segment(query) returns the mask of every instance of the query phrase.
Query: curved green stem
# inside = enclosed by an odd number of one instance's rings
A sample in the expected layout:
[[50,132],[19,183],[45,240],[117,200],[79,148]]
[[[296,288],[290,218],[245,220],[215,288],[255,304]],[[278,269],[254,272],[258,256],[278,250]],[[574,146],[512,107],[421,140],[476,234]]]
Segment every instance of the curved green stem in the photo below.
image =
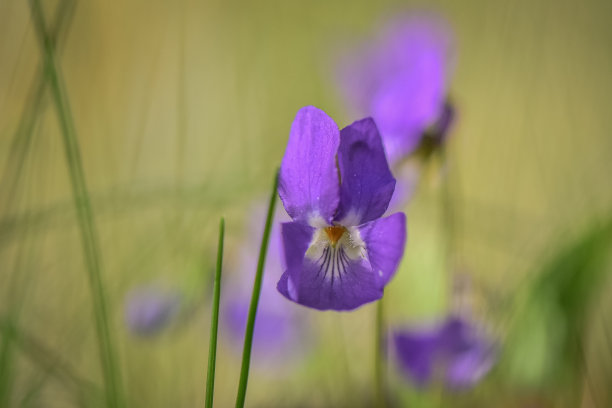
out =
[[236,403],[236,407],[240,408],[244,407],[250,364],[250,359],[255,321],[261,288],[263,273],[267,251],[271,227],[273,219],[278,187],[278,170],[275,174],[274,181],[269,203],[266,222],[261,244],[256,274],[252,294],[245,335],[242,361],[240,377]]
[[211,323],[209,347],[208,366],[206,389],[206,397],[205,408],[211,408],[213,405],[214,384],[215,376],[217,339],[219,308],[220,298],[221,278],[223,257],[224,235],[224,231],[225,227],[224,218],[221,218],[220,222],[216,271],[213,292],[213,300],[211,316]]

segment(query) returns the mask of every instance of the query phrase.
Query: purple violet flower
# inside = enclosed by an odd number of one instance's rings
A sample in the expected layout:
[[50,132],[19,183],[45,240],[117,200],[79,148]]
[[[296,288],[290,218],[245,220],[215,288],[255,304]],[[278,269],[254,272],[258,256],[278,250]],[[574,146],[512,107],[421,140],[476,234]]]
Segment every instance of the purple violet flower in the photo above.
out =
[[161,287],[153,285],[139,287],[131,291],[127,296],[125,308],[125,320],[126,324],[132,333],[142,336],[150,336],[158,333],[168,324],[177,313],[179,304],[179,297],[177,293]]
[[279,176],[279,194],[286,210],[293,222],[283,223],[281,231],[283,240],[286,269],[276,287],[286,298],[305,306],[321,310],[350,310],[382,297],[384,287],[394,275],[404,251],[406,236],[406,222],[404,213],[397,213],[384,218],[379,218],[385,213],[394,190],[395,180],[390,172],[376,124],[369,118],[354,122],[340,131],[334,121],[322,110],[309,106],[299,110],[292,125]]
[[497,357],[494,345],[466,321],[458,317],[450,317],[441,324],[421,330],[405,330],[396,332],[393,337],[400,368],[418,386],[423,387],[430,383],[434,377],[440,375],[448,387],[454,389],[468,388],[474,385],[488,373],[494,364]]
[[[260,366],[264,363],[270,363],[276,367],[278,362],[287,363],[287,360],[300,354],[298,350],[302,349],[306,322],[299,310],[286,302],[276,289],[276,283],[284,270],[281,257],[280,221],[290,220],[288,216],[282,208],[276,210],[275,221],[272,226],[255,325],[253,343],[254,359]],[[263,231],[261,220],[265,219],[265,207],[253,209],[252,213],[260,215],[252,218],[258,221],[250,226],[247,243],[243,248],[242,255],[236,275],[232,277],[225,284],[224,305],[222,309],[222,320],[238,353],[242,351],[243,342],[250,303],[250,297],[257,263],[259,244]],[[258,245],[249,245],[250,241]]]
[[433,14],[416,13],[411,15],[393,19],[385,28],[377,39],[356,53],[345,58],[341,61],[339,80],[345,98],[358,115],[371,115],[380,129],[388,159],[391,164],[411,153],[417,148],[424,133],[442,117],[452,120],[452,115],[445,115],[448,82],[453,62],[453,38],[447,24],[439,17]]

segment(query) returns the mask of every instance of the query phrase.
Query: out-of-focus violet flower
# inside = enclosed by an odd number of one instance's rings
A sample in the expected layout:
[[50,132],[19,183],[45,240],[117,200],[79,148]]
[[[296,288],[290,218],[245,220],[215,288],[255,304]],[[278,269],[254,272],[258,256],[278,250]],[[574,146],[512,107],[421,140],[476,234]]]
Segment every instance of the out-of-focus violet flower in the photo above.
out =
[[169,324],[178,311],[180,301],[180,297],[177,292],[155,285],[149,285],[136,288],[129,292],[126,298],[125,311],[125,322],[130,331],[134,334],[142,336],[150,336],[158,333]]
[[426,133],[426,136],[431,136],[435,140],[438,145],[444,144],[452,126],[454,124],[456,113],[455,108],[450,101],[446,101],[440,115],[435,122]]
[[[283,272],[280,227],[280,223],[290,219],[281,207],[276,212],[271,231],[254,331],[253,346],[253,359],[258,366],[269,365],[276,369],[280,362],[286,363],[302,354],[306,346],[305,335],[308,322],[295,305],[288,305],[286,301],[276,289],[276,284]],[[224,290],[222,313],[222,321],[229,335],[231,343],[238,353],[242,351],[243,342],[250,303],[251,292],[256,270],[259,246],[262,236],[266,209],[257,207],[252,211],[253,217],[242,251],[239,267],[223,286]]]
[[357,115],[373,117],[380,130],[389,162],[394,165],[396,161],[413,152],[418,146],[423,136],[430,127],[443,118],[449,123],[443,128],[448,130],[448,125],[453,117],[446,108],[451,106],[446,103],[449,79],[454,63],[454,46],[451,31],[443,19],[432,13],[415,13],[405,16],[396,17],[386,24],[377,38],[352,54],[344,57],[341,61],[339,72],[339,82],[347,103]]
[[293,123],[279,175],[279,194],[286,210],[293,222],[283,223],[281,231],[283,240],[286,269],[278,284],[278,289],[286,298],[305,306],[321,310],[350,310],[382,297],[384,287],[394,275],[404,251],[406,236],[406,222],[404,213],[397,213],[384,218],[380,218],[386,211],[395,187],[395,180],[390,172],[376,124],[369,118],[354,122],[340,131],[334,121],[324,112],[310,105],[299,110]]
[[447,386],[452,389],[461,389],[473,386],[485,376],[496,362],[497,354],[495,345],[469,323],[458,317],[450,317],[440,324],[419,330],[404,330],[395,332],[393,338],[400,369],[418,386],[423,387],[427,385],[435,378],[442,378]]
[[420,175],[420,169],[414,162],[410,162],[397,167],[394,171],[394,175],[397,181],[394,192],[385,215],[397,212],[402,211],[404,207],[412,198],[416,190]]

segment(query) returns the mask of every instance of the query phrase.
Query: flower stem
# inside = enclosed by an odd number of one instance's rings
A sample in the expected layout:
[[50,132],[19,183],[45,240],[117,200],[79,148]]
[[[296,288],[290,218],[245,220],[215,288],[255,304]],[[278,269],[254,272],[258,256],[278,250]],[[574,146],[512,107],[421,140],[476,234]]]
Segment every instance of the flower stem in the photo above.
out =
[[78,140],[68,100],[59,67],[56,62],[54,45],[45,24],[42,7],[39,0],[30,0],[30,7],[35,29],[41,48],[44,64],[44,69],[56,109],[63,137],[65,153],[71,181],[73,197],[80,229],[85,261],[87,267],[97,333],[98,344],[105,386],[107,407],[120,407],[125,406],[120,389],[120,381],[115,354],[111,338],[107,313],[107,304],[102,277],[101,259],[97,234],[88,192],[84,175]]
[[[442,222],[444,226],[446,262],[446,268],[448,272],[448,277],[452,279],[453,275],[454,256],[456,251],[455,244],[455,236],[457,232],[456,217],[457,210],[456,203],[452,200],[456,197],[456,192],[452,191],[453,187],[449,178],[449,166],[451,165],[447,149],[447,146],[442,146],[440,150],[440,159],[442,162],[443,171],[442,190]],[[453,169],[454,179],[457,180],[456,169]]]
[[385,371],[386,349],[385,345],[386,333],[384,318],[383,298],[381,298],[376,305],[376,316],[374,361],[375,393],[377,407],[386,407],[385,378]]
[[257,269],[252,294],[247,322],[245,334],[243,353],[240,377],[236,403],[236,408],[244,408],[249,371],[251,351],[252,345],[255,321],[261,288],[263,273],[267,251],[271,227],[274,215],[278,185],[278,169],[274,178],[273,187],[270,198],[265,227],[261,243]]
[[216,271],[214,282],[213,295],[213,300],[211,316],[211,323],[208,360],[208,368],[206,388],[206,395],[205,408],[212,408],[213,402],[216,357],[218,322],[221,282],[223,256],[224,234],[225,224],[223,216],[220,221]]

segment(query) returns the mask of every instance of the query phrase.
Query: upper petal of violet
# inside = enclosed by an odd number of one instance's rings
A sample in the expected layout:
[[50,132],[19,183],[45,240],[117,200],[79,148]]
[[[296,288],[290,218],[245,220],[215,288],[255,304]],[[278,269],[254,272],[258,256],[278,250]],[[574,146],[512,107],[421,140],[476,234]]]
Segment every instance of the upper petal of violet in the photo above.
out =
[[279,177],[279,195],[288,214],[296,221],[319,226],[330,223],[337,209],[339,198],[339,190],[338,177],[335,159],[340,141],[339,129],[334,121],[323,111],[312,106],[308,106],[299,110],[292,125],[286,150],[281,165]]
[[345,226],[356,226],[376,219],[383,215],[387,208],[395,187],[395,180],[390,171],[382,144],[381,137],[374,122],[370,117],[350,124],[340,132],[340,144],[338,152],[338,162],[341,176],[339,212],[334,219]]

